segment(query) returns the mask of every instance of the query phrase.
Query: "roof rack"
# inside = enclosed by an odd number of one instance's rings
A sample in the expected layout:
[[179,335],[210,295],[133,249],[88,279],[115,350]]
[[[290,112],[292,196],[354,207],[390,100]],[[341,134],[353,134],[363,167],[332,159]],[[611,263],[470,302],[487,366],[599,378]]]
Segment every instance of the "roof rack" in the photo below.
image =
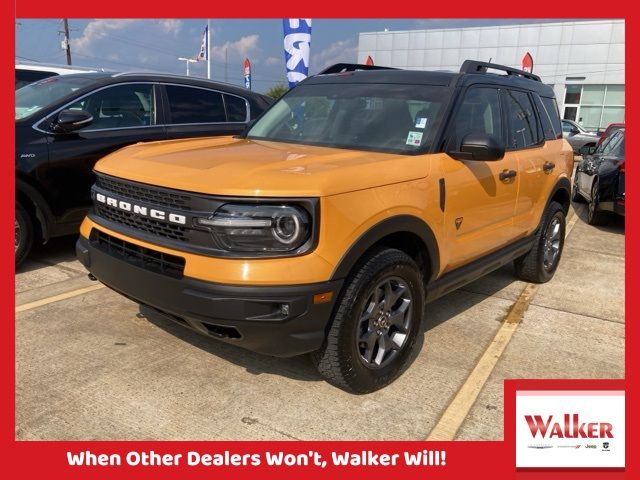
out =
[[465,60],[460,69],[460,73],[486,73],[488,69],[492,69],[504,71],[509,75],[521,76],[528,79],[541,82],[540,77],[531,73],[521,70],[502,65],[485,62],[470,60]]
[[340,63],[328,67],[317,75],[333,74],[337,73],[352,72],[358,70],[397,70],[396,68],[380,66],[360,64]]

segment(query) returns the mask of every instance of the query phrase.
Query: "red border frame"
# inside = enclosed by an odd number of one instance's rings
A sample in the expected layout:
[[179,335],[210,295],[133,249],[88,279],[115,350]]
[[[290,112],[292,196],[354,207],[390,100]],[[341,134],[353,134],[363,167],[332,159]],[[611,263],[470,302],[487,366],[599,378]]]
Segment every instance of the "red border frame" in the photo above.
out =
[[[516,388],[576,389],[596,389],[607,385],[625,389],[628,405],[638,405],[638,328],[634,320],[626,323],[625,380],[506,380],[505,385],[505,442],[156,442],[35,442],[15,441],[15,324],[11,320],[14,316],[14,263],[10,240],[13,236],[13,220],[10,208],[14,194],[14,165],[9,160],[15,152],[12,140],[7,142],[5,161],[1,165],[6,186],[0,190],[0,198],[7,211],[0,224],[0,241],[2,256],[0,304],[2,323],[0,356],[4,388],[0,400],[2,420],[2,450],[8,460],[5,471],[15,478],[103,479],[108,477],[145,479],[194,478],[214,477],[223,478],[298,478],[302,475],[308,479],[348,476],[355,479],[397,474],[405,478],[467,478],[480,475],[495,478],[533,478],[541,472],[516,472],[512,433],[514,425],[513,412]],[[229,449],[239,453],[281,449],[292,452],[367,449],[392,452],[427,449],[447,449],[447,467],[396,468],[392,471],[379,467],[309,469],[292,467],[279,469],[263,467],[233,468],[193,467],[189,468],[121,467],[92,468],[67,466],[65,453],[68,449],[79,450],[87,448],[104,452],[125,452],[134,449],[178,453],[191,449],[207,452]],[[0,49],[5,75],[0,78],[5,92],[13,92],[14,26],[16,10],[20,18],[52,18],[64,15],[76,18],[148,18],[149,10],[146,4],[120,0],[97,4],[79,0],[68,0],[62,4],[40,0],[17,0],[17,7],[11,2],[3,2],[3,20],[7,33]],[[244,3],[241,12],[234,3],[216,4],[201,0],[192,0],[186,7],[179,4],[154,4],[155,18],[209,16],[220,18],[238,18],[238,13],[250,11],[253,17],[276,18],[299,16],[318,18],[362,18],[363,11],[359,5],[330,0],[307,4],[303,12],[296,4]],[[365,15],[381,18],[412,16],[418,18],[455,18],[456,14],[469,18],[527,18],[540,11],[538,17],[566,18],[575,16],[575,10],[554,1],[540,0],[534,4],[513,4],[508,7],[463,0],[454,5],[424,3],[394,6],[393,12],[387,11],[384,5],[368,7]],[[631,244],[638,239],[638,210],[634,208],[638,184],[637,163],[629,162],[627,169],[627,187],[626,253],[626,312],[639,313],[637,292],[638,250]],[[638,63],[628,52],[638,52],[637,16],[626,14],[626,119],[628,135],[627,148],[631,154],[638,152],[636,119]],[[627,408],[627,466],[625,472],[579,471],[544,471],[543,478],[639,478],[638,459],[633,453],[640,451],[633,427],[639,427],[639,408]],[[11,132],[13,127],[12,102],[3,102],[3,131]],[[581,12],[607,13],[601,2],[586,0],[581,3]]]

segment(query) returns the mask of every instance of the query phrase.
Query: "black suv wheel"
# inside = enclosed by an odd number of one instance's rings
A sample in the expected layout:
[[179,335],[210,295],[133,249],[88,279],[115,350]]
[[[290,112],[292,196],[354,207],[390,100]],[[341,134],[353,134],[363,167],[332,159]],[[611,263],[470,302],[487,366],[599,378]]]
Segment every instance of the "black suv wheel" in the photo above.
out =
[[15,213],[15,262],[16,266],[20,265],[30,252],[33,242],[33,225],[30,217],[26,210],[19,204],[16,204]]
[[323,348],[311,356],[321,374],[331,383],[345,390],[355,393],[369,393],[387,385],[400,375],[407,364],[418,334],[423,313],[424,292],[421,274],[415,262],[403,252],[395,249],[380,249],[369,254],[347,281],[343,295],[338,304]]
[[536,241],[532,249],[514,262],[517,276],[521,279],[529,282],[542,283],[549,281],[553,276],[558,266],[564,245],[566,222],[564,210],[561,204],[552,201],[547,207],[543,215],[543,221],[536,235]]

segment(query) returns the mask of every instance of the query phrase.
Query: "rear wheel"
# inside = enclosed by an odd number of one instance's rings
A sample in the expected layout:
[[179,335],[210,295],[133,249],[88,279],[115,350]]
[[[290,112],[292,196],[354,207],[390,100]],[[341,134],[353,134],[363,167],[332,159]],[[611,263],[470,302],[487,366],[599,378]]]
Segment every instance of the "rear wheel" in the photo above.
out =
[[319,372],[331,383],[345,390],[355,393],[368,393],[386,386],[401,374],[409,359],[419,332],[423,311],[424,293],[422,279],[419,269],[413,259],[401,251],[393,249],[379,249],[366,256],[346,283],[344,293],[337,306],[331,326],[322,349],[312,354],[312,358]]
[[588,204],[587,217],[587,223],[591,225],[601,225],[606,222],[608,217],[607,213],[599,210],[599,182],[597,178],[593,184],[591,194],[591,198]]
[[549,281],[553,276],[558,266],[563,249],[566,224],[564,209],[558,202],[551,202],[544,213],[542,224],[536,235],[536,240],[532,249],[514,262],[517,276],[521,279],[529,282],[542,283]]
[[20,265],[28,255],[31,249],[33,242],[33,225],[30,217],[28,213],[20,204],[16,204],[15,213],[15,262],[16,266]]

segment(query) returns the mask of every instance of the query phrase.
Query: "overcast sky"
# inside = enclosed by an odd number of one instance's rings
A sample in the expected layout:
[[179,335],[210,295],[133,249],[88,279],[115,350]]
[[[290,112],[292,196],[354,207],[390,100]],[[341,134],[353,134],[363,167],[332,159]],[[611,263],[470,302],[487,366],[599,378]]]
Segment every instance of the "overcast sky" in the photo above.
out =
[[[185,74],[185,63],[177,60],[178,57],[195,57],[199,50],[202,33],[206,23],[206,19],[167,19],[145,20],[105,19],[69,19],[72,59],[74,65],[100,67],[120,71],[158,71]],[[242,61],[246,56],[252,61],[253,85],[255,90],[262,92],[277,83],[285,83],[282,19],[264,19],[220,20],[212,19],[212,77],[217,80],[227,80],[232,83],[242,85]],[[427,20],[405,19],[343,20],[313,19],[310,71],[314,73],[331,64],[341,62],[355,62],[357,54],[358,33],[385,30],[407,30],[541,22],[546,20],[483,19],[479,20]],[[61,64],[65,63],[65,54],[60,45],[62,25],[61,19],[19,19],[16,23],[16,58]],[[206,76],[206,61],[191,65],[191,75]],[[225,72],[225,49],[227,59]]]

